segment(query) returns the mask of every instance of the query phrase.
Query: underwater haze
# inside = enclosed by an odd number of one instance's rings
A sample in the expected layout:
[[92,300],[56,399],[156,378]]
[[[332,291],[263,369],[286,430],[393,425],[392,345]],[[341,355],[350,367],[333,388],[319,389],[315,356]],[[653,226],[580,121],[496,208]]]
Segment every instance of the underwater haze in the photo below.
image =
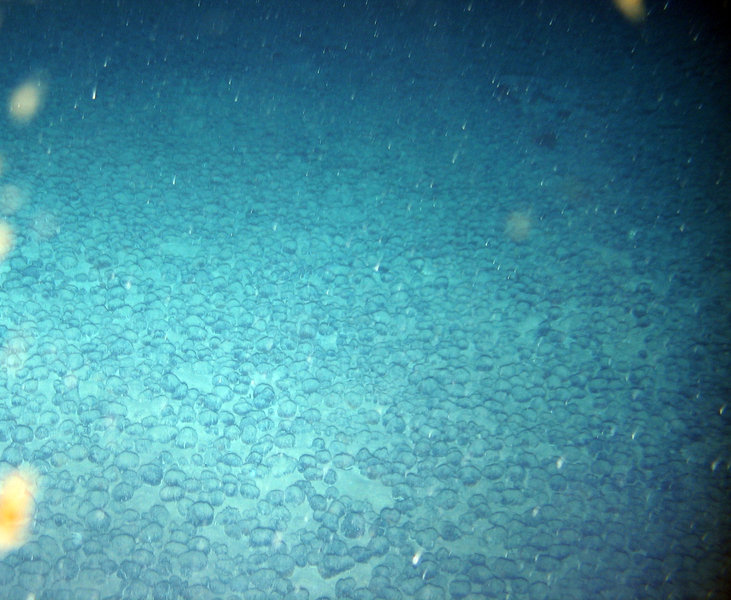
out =
[[4,600],[682,600],[727,598],[731,576],[731,62],[728,8],[689,2],[508,0],[2,0],[0,7],[0,596]]

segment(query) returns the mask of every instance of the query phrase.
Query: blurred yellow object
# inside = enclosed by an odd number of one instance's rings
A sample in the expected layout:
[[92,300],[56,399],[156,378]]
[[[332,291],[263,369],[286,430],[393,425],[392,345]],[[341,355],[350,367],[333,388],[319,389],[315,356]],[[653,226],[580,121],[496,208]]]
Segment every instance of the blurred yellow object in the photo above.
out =
[[10,251],[14,244],[14,236],[12,228],[7,222],[0,220],[0,263]]
[[645,20],[646,14],[644,0],[613,0],[615,6],[622,14],[625,18],[633,23],[639,23]]
[[0,485],[0,552],[6,552],[17,548],[23,545],[28,537],[35,505],[36,483],[37,478],[32,472],[16,470],[5,476]]
[[42,106],[45,94],[45,84],[39,79],[32,79],[16,87],[10,97],[8,104],[8,111],[12,119],[19,123],[26,123],[33,119],[38,113]]

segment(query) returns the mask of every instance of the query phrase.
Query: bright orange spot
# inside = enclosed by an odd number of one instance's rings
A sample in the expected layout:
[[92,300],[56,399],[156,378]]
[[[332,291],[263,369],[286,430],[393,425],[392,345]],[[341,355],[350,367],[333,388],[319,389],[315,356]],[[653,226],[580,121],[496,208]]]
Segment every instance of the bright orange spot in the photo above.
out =
[[36,482],[36,477],[31,473],[16,470],[7,475],[2,482],[0,489],[0,552],[6,552],[22,546],[27,540],[35,504]]

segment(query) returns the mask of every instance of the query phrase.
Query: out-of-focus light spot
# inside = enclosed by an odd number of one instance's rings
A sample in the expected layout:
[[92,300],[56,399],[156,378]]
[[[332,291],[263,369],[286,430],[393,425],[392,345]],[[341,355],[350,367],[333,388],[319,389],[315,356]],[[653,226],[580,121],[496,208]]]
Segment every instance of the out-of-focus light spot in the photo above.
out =
[[24,191],[17,186],[11,184],[0,186],[0,214],[5,215],[12,215],[19,211],[25,203],[26,195]]
[[6,221],[0,221],[0,262],[2,262],[14,245],[14,235],[11,227]]
[[641,23],[646,17],[646,12],[644,0],[613,0],[615,6],[626,19],[633,23]]
[[11,94],[8,105],[9,116],[15,121],[19,123],[26,123],[32,120],[41,109],[45,95],[45,86],[40,79],[35,78],[25,82],[17,87]]
[[60,225],[58,219],[51,213],[44,211],[39,211],[34,217],[30,229],[31,234],[38,239],[46,240],[51,238],[58,234],[60,230]]
[[532,221],[530,211],[513,211],[508,217],[505,226],[505,233],[513,242],[523,242],[527,240],[530,235],[532,226]]
[[20,331],[15,331],[11,333],[4,346],[0,347],[0,372],[16,373],[23,367],[27,360],[29,355],[29,350],[34,340],[24,332]]
[[6,475],[0,484],[0,552],[7,552],[23,545],[27,540],[34,510],[37,487],[37,477],[33,472],[16,470]]

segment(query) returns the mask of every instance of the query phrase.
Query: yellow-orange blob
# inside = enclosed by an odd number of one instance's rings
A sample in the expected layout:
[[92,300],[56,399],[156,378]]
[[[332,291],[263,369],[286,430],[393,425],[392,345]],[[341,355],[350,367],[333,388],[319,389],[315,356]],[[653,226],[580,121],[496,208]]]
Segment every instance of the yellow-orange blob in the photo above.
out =
[[28,537],[35,504],[36,478],[32,473],[17,470],[8,474],[0,485],[0,552],[6,552],[17,548],[23,545]]
[[638,23],[644,21],[646,14],[644,0],[614,0],[614,5],[622,14],[626,19],[634,23]]

